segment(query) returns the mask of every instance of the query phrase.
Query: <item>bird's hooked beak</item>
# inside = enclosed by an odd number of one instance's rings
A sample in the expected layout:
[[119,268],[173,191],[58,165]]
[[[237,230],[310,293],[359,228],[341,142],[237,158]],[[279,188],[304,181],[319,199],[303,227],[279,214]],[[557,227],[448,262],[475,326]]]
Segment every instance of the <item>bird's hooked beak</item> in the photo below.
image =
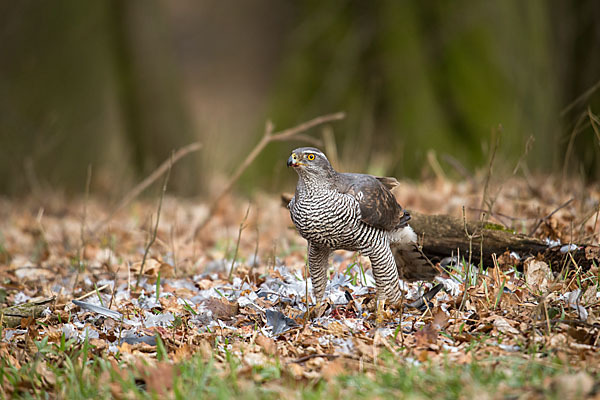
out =
[[296,167],[300,165],[304,165],[304,164],[300,162],[300,158],[296,153],[292,153],[288,159],[287,162],[287,166],[290,167]]

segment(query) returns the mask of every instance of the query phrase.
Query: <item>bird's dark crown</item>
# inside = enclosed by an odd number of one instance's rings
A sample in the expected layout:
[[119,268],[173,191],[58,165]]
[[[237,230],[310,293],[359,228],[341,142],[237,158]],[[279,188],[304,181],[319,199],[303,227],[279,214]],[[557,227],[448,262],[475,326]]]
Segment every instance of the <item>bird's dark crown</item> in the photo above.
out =
[[311,153],[322,157],[322,158],[327,159],[326,155],[320,150],[316,148],[312,147],[302,147],[296,149],[292,151],[292,154],[295,153],[299,155],[303,154],[307,154],[307,155]]
[[302,147],[293,150],[288,160],[287,165],[293,167],[302,176],[310,175],[315,176],[325,175],[329,176],[334,173],[335,173],[329,161],[324,153],[319,149],[312,147]]

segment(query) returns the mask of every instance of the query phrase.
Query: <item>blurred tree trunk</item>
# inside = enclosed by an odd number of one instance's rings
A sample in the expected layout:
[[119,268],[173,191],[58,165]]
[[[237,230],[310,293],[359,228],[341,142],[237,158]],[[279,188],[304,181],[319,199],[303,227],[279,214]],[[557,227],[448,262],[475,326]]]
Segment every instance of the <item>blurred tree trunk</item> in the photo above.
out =
[[600,16],[600,2],[595,0],[587,0],[572,2],[553,0],[550,15],[554,29],[552,39],[554,43],[558,70],[558,80],[562,97],[561,112],[561,164],[557,165],[558,169],[566,163],[566,171],[592,179],[600,179],[600,141],[590,124],[589,112],[600,117],[600,24],[598,20]]
[[[48,188],[78,192],[84,191],[88,164],[93,166],[92,187],[109,194],[117,195],[130,187],[134,181],[147,174],[167,158],[172,150],[195,140],[184,104],[185,96],[180,83],[163,10],[158,1],[135,1],[24,0],[16,2],[0,2],[0,110],[0,193],[20,194],[31,192],[41,194]],[[189,194],[199,186],[197,160],[191,156],[179,162],[171,176],[171,188]],[[132,161],[135,165],[134,178],[129,167]]]
[[[135,169],[139,175],[146,175],[154,169],[176,149],[194,141],[190,118],[184,105],[184,98],[164,15],[158,1],[134,0],[128,1],[112,0],[111,5],[113,16],[113,45],[115,58],[116,78],[122,118]],[[183,160],[174,168],[179,172],[171,175],[171,186],[180,193],[189,194],[198,189],[199,165],[195,154]]]
[[[417,177],[427,163],[426,152],[432,148],[439,154],[447,153],[460,160],[469,169],[485,166],[494,130],[502,132],[499,153],[510,171],[525,151],[525,144],[531,135],[535,141],[526,161],[533,168],[547,171],[559,171],[568,138],[561,137],[561,108],[599,80],[600,57],[597,52],[599,2],[592,0],[579,2],[506,0],[501,2],[439,1],[420,2],[385,0],[377,2],[320,2],[305,0],[297,5],[298,25],[291,27],[286,56],[283,60],[277,88],[273,97],[272,116],[277,124],[288,125],[316,114],[337,110],[347,111],[348,118],[335,133],[342,161],[352,160],[354,164],[349,169],[365,171],[368,166],[381,168],[370,173]],[[577,147],[586,160],[586,169],[599,154],[592,130],[578,137],[586,146]],[[569,118],[566,126],[573,127],[574,119]]]
[[[108,45],[105,27],[107,8],[105,2],[57,1],[24,1],[0,3],[0,110],[0,193],[19,194],[31,192],[39,193],[48,188],[84,191],[88,164],[96,166],[104,161],[104,149],[112,143],[119,130],[119,122],[111,118],[111,81]],[[115,162],[117,166],[122,168],[127,164]]]

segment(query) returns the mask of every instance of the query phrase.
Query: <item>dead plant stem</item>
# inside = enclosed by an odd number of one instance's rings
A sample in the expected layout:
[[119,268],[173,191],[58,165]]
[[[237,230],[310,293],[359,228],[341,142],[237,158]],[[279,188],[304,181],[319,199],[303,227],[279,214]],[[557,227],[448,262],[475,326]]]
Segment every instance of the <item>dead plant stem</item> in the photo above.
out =
[[470,283],[471,268],[472,250],[472,245],[474,234],[469,234],[467,227],[465,208],[464,206],[462,208],[464,229],[466,235],[469,240],[469,252],[468,263],[465,270],[464,290],[463,295],[459,309],[461,313],[465,304],[468,290]]
[[162,188],[160,196],[157,210],[156,221],[151,237],[146,247],[143,255],[142,262],[138,276],[136,280],[136,284],[135,289],[138,290],[140,281],[144,271],[145,263],[151,247],[154,243],[156,239],[160,218],[163,200],[165,195],[174,157],[172,156],[169,160],[167,165],[167,169]]
[[243,231],[246,227],[246,222],[249,214],[250,208],[250,204],[249,204],[246,211],[245,215],[239,226],[238,235],[236,245],[234,252],[228,278],[228,282],[232,282],[233,274],[234,272],[235,262],[238,254],[241,237]]
[[78,283],[79,278],[82,266],[82,259],[84,255],[86,242],[85,237],[85,230],[87,215],[87,207],[88,203],[91,180],[92,172],[92,166],[90,163],[88,166],[87,173],[85,189],[85,193],[81,223],[80,228],[80,246],[77,251],[77,269],[75,279],[73,286],[73,294],[75,290]]
[[[487,202],[486,202],[488,194],[489,184],[491,179],[492,171],[496,153],[499,146],[502,130],[502,126],[499,126],[498,129],[494,129],[492,135],[495,140],[491,146],[491,153],[488,165],[488,167],[485,179],[484,186],[480,208],[483,209]],[[493,203],[489,203],[488,206],[488,210],[490,214],[492,213]],[[483,217],[483,213],[480,213],[480,219],[484,218]]]
[[200,150],[202,146],[202,144],[198,142],[194,142],[177,150],[155,170],[126,194],[110,213],[107,217],[95,226],[92,231],[94,234],[108,224],[116,214],[126,206],[166,172],[170,172],[172,165],[188,154]]

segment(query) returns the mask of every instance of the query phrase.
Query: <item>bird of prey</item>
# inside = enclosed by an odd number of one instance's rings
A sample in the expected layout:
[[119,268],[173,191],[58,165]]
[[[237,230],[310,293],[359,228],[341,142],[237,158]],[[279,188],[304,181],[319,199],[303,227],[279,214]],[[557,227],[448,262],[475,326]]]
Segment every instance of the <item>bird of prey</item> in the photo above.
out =
[[397,202],[391,190],[398,182],[393,178],[354,173],[341,173],[334,170],[324,153],[312,146],[294,149],[287,161],[288,167],[293,167],[299,176],[294,196],[288,206],[292,220],[301,236],[308,241],[308,261],[314,296],[318,303],[323,299],[327,281],[328,260],[332,251],[341,249],[359,252],[370,258],[377,291],[377,323],[382,322],[385,301],[392,304],[398,303],[401,296],[399,278],[410,281],[432,279],[438,273],[416,244],[417,236],[408,224],[410,216]]

